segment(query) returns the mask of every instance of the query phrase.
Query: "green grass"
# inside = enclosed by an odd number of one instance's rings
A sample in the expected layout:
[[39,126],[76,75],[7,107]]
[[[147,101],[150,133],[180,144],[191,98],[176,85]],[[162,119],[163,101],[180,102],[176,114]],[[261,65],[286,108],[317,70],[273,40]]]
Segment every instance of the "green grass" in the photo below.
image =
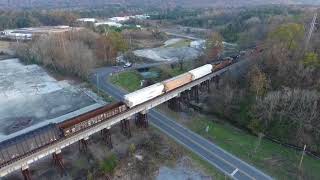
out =
[[181,40],[175,43],[168,46],[167,47],[179,48],[184,47],[188,47],[190,44],[191,40],[187,39],[182,39],[184,40]]
[[[198,169],[203,172],[207,175],[213,177],[217,180],[226,180],[231,178],[226,177],[223,173],[218,170],[213,166],[211,164],[204,160],[196,154],[183,146],[169,137],[168,135],[162,133],[162,131],[161,131],[155,127],[151,126],[150,129],[150,130],[155,131],[158,133],[160,133],[168,138],[166,142],[169,146],[173,145],[174,146],[180,146],[182,150],[183,155],[185,155],[189,157],[192,161],[192,166],[197,168],[195,169],[198,170]],[[172,159],[168,161],[167,160],[166,165],[170,167],[174,167],[176,165],[177,159]]]
[[186,153],[193,161],[193,163],[205,171],[205,173],[213,177],[217,180],[222,180],[231,179],[225,175],[221,172],[219,171],[214,167],[206,161],[204,160],[194,153],[188,150],[185,151],[187,151]]
[[141,75],[138,72],[134,71],[126,71],[128,72],[124,72],[117,74],[116,74],[110,77],[110,82],[116,85],[129,91],[130,92],[132,92],[138,89],[140,89],[140,82],[142,79]]
[[[197,117],[187,125],[188,127],[197,133],[207,138],[229,152],[264,171],[277,179],[298,179],[300,176],[303,179],[320,179],[320,160],[315,159],[305,155],[302,171],[298,172],[298,163],[302,153],[282,146],[265,139],[262,140],[260,146],[255,153],[254,150],[258,141],[258,138],[247,133],[234,128],[229,125],[216,123],[211,121],[207,118],[201,117]],[[210,130],[207,133],[205,130],[208,125]]]
[[112,173],[116,167],[118,163],[117,157],[113,154],[114,155],[111,155],[105,159],[100,163],[100,169],[105,173]]

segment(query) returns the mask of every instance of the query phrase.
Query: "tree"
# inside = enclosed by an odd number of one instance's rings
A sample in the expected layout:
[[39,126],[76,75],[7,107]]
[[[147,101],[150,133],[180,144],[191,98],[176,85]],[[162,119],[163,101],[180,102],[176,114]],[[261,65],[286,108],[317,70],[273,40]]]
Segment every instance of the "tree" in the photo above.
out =
[[306,90],[285,88],[284,90],[274,91],[270,92],[263,97],[258,98],[253,109],[253,117],[258,120],[259,124],[265,130],[264,134],[274,137],[288,143],[290,142],[300,146],[307,144],[314,151],[319,151],[319,144],[316,143],[320,137],[319,130],[320,132],[320,123],[319,125],[320,111],[319,107],[320,97],[319,92],[312,90]]
[[107,36],[117,52],[126,52],[128,49],[128,44],[126,40],[124,38],[121,33],[117,32],[110,32],[106,34],[108,35]]
[[275,30],[270,33],[269,36],[269,40],[272,45],[277,45],[272,47],[274,47],[279,49],[281,54],[288,54],[293,51],[296,50],[303,39],[305,32],[304,26],[301,24],[291,23],[286,24],[282,25]]
[[64,36],[52,34],[54,35],[42,36],[38,39],[26,44],[21,43],[16,49],[17,56],[23,60],[29,63],[38,63],[53,69],[53,70],[60,71],[71,74],[76,75],[85,79],[90,72],[96,65],[96,60],[93,54],[91,49],[89,49],[87,45],[81,41],[77,40],[70,40]]
[[265,74],[261,71],[257,65],[254,65],[251,69],[248,75],[249,75],[249,83],[250,89],[255,95],[256,96],[262,96],[266,94],[267,92],[268,85],[268,81]]
[[306,54],[303,60],[303,64],[307,67],[318,68],[320,68],[320,59],[318,58],[318,54],[311,52],[310,53],[306,53]]
[[222,53],[224,47],[223,43],[223,39],[221,35],[219,33],[215,32],[214,31],[208,38],[206,42],[206,51],[207,59],[209,60],[213,60],[219,58],[221,53]]
[[102,36],[96,40],[96,48],[95,52],[96,56],[99,60],[102,60],[102,64],[115,64],[116,57],[117,55],[117,51],[115,47],[113,45],[109,36]]

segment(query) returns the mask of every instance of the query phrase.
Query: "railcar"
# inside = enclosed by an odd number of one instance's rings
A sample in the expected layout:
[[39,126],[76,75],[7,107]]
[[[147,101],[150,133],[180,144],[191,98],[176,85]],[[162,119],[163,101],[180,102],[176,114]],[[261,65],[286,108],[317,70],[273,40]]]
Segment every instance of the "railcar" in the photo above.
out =
[[128,94],[124,96],[124,101],[126,105],[130,108],[136,106],[145,102],[161,95],[164,93],[164,85],[161,83],[157,83],[152,85],[141,89],[134,92]]
[[178,76],[168,79],[162,82],[162,83],[164,86],[165,92],[168,92],[182,86],[191,82],[192,80],[192,74],[188,72],[183,74],[182,74]]
[[225,61],[224,61],[218,64],[214,65],[213,66],[212,71],[215,72],[220,70],[232,64],[234,62],[231,60],[227,60]]
[[192,74],[192,80],[196,80],[205,76],[211,73],[212,73],[213,66],[211,64],[208,64],[204,65],[195,69],[194,69],[188,72]]
[[124,103],[120,102],[115,102],[117,103],[110,104],[100,108],[96,109],[84,114],[80,115],[76,117],[57,124],[57,127],[62,131],[64,136],[69,136],[79,131],[87,128],[91,126],[107,119],[114,116],[127,110],[127,106]]
[[31,152],[38,149],[43,146],[45,146],[61,138],[61,134],[59,130],[56,128],[55,124],[49,124],[49,125],[42,127],[24,134],[15,137],[4,141],[0,143],[0,167],[4,164]]

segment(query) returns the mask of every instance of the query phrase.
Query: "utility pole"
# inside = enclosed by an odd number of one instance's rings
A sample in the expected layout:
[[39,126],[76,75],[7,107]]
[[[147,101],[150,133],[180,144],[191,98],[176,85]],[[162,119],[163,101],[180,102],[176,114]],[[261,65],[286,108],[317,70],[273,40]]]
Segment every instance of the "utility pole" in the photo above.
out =
[[307,37],[305,47],[305,51],[309,50],[308,49],[309,43],[310,41],[315,28],[317,17],[318,13],[317,15],[317,11],[314,15],[314,16],[312,20],[310,29]]
[[97,74],[96,72],[96,79],[97,85],[98,95],[100,95],[99,84],[98,72]]
[[300,161],[299,166],[299,170],[301,170],[301,168],[304,156],[305,155],[306,145],[304,145],[304,147]]

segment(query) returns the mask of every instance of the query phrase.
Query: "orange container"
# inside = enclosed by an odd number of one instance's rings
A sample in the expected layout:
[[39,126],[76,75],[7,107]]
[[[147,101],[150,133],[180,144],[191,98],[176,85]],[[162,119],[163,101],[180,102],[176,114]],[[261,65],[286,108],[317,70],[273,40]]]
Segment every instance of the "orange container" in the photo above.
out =
[[164,81],[162,83],[165,87],[165,92],[167,92],[182,86],[192,81],[192,77],[191,73],[185,73],[180,75]]

